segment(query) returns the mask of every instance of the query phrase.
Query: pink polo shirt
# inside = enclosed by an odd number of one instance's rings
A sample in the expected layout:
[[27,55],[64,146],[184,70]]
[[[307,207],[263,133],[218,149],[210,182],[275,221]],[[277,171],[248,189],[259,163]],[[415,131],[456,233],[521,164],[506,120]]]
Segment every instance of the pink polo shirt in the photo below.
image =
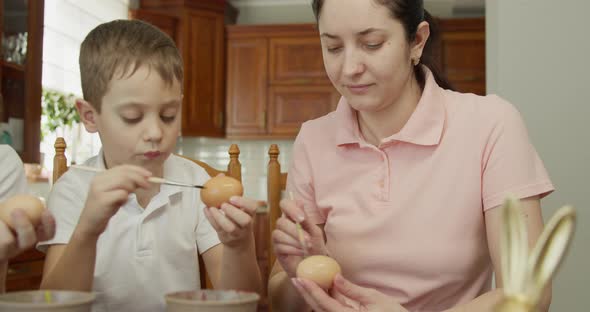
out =
[[530,141],[523,121],[518,111],[509,103],[496,96],[483,97],[444,90],[437,85],[431,73],[426,69],[427,79],[423,95],[409,120],[400,132],[384,140],[379,147],[368,144],[360,133],[355,112],[342,97],[336,111],[303,125],[293,147],[293,161],[289,170],[287,188],[305,203],[306,214],[317,224],[325,224],[328,252],[342,265],[343,275],[359,285],[373,288],[397,298],[409,311],[440,311],[469,301],[490,289],[493,270],[486,239],[484,211],[500,205],[507,194],[522,198],[536,195],[545,196],[554,189],[543,165]]

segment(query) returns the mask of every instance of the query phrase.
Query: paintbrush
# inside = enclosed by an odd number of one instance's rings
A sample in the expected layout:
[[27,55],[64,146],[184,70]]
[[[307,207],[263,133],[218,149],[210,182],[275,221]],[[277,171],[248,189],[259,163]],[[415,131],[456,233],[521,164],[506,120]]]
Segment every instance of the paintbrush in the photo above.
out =
[[[157,177],[150,177],[149,176],[148,181],[152,183],[170,185],[182,187],[187,187],[203,189],[205,187],[201,185],[190,184],[186,183],[178,182],[167,180],[163,178]],[[104,170],[102,169],[91,167],[80,165],[71,165],[70,168],[73,168],[87,171],[96,172],[103,172]]]
[[[302,247],[303,253],[304,258],[308,256],[307,244],[306,244],[302,227],[298,220],[295,220],[296,227],[299,241]],[[295,200],[292,192],[290,190],[289,195],[290,200],[296,201]]]

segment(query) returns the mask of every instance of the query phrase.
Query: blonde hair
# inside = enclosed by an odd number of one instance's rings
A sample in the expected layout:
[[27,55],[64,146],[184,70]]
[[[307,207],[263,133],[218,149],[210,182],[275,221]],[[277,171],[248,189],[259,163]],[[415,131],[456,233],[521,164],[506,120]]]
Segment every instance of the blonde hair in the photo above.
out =
[[145,22],[137,20],[116,20],[99,25],[88,34],[81,45],[79,60],[83,96],[99,113],[102,99],[108,90],[109,83],[117,73],[121,78],[133,75],[139,67],[146,65],[155,70],[167,85],[171,86],[176,79],[182,86],[183,78],[183,65],[181,56],[173,40],[157,28]]

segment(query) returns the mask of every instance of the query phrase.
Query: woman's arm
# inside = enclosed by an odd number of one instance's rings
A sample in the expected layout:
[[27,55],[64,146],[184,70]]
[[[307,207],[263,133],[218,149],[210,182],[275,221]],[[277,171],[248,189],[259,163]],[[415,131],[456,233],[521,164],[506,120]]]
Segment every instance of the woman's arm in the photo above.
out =
[[[502,221],[502,210],[499,206],[485,211],[485,220],[488,246],[495,274],[496,289],[483,295],[466,304],[452,308],[447,312],[472,311],[493,311],[494,306],[502,299],[502,293],[500,290],[504,283],[501,274],[497,274],[501,271],[501,258],[500,239],[503,226]],[[522,212],[527,226],[529,250],[533,248],[544,227],[539,196],[534,196],[521,200]],[[549,310],[551,299],[551,284],[547,286],[539,305],[539,310],[544,312]]]
[[300,312],[307,311],[311,311],[305,301],[297,291],[291,281],[291,279],[277,260],[274,264],[269,278],[268,287],[269,296],[273,310],[289,312],[294,311]]

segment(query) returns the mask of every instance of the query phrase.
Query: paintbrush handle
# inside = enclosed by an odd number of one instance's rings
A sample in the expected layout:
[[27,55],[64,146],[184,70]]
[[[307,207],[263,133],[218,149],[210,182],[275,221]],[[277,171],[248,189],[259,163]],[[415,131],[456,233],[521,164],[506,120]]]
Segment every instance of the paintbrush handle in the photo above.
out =
[[[299,243],[300,243],[304,254],[304,258],[306,258],[308,255],[307,245],[305,240],[302,227],[298,220],[297,222],[296,220],[296,227],[298,235]],[[289,199],[293,201],[295,201],[293,193],[290,190],[289,192]]]
[[159,184],[164,184],[168,182],[164,179],[159,177],[149,177],[148,180],[149,182]]
[[81,165],[71,165],[70,168],[80,169],[81,170],[93,172],[97,172],[98,173],[104,171],[103,169]]
[[[170,181],[160,177],[149,177],[148,180],[149,182],[159,184],[164,184],[178,186],[186,187],[190,187],[203,188],[203,186],[197,185],[178,182]],[[81,165],[72,165],[71,168],[74,168],[87,171],[100,173],[104,171],[104,169],[100,169],[98,168]]]

